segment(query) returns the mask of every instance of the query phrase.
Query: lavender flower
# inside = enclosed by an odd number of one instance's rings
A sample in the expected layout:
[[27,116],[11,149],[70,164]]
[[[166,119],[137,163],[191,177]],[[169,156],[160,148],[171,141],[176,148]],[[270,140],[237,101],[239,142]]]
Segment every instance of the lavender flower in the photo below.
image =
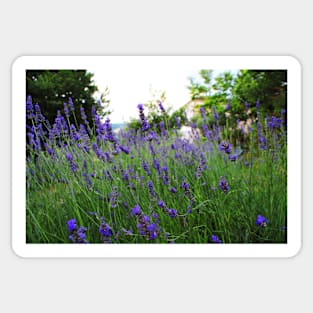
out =
[[256,103],[256,109],[259,110],[260,108],[260,100],[258,99]]
[[153,159],[153,166],[157,171],[160,176],[161,173],[161,167],[159,161],[157,159]]
[[205,157],[204,156],[202,152],[200,154],[200,161],[197,168],[196,177],[201,177],[202,173],[207,167],[206,162],[207,162]]
[[169,191],[172,193],[176,193],[177,191],[177,189],[173,187],[170,187]]
[[121,151],[125,153],[125,154],[129,154],[130,150],[129,148],[122,145],[119,146],[119,147]]
[[84,122],[86,125],[89,124],[89,123],[87,119],[87,117],[85,113],[84,107],[81,107],[80,109],[81,117]]
[[267,117],[266,121],[267,127],[268,129],[272,130],[276,129],[280,129],[282,126],[282,119],[280,118],[278,118],[274,116],[270,117],[272,118]]
[[256,225],[262,227],[266,227],[269,222],[269,220],[268,220],[263,216],[261,215],[259,215],[257,216]]
[[138,104],[137,107],[139,111],[139,115],[142,126],[142,131],[144,132],[150,129],[150,126],[146,119],[146,118],[143,111],[144,111],[144,108],[142,104]]
[[165,114],[165,110],[163,106],[162,102],[159,102],[159,107],[163,114],[164,112]]
[[90,177],[87,172],[88,172],[87,166],[87,162],[88,161],[84,160],[83,165],[83,174],[82,174],[84,178],[89,189],[92,189],[92,182],[90,178]]
[[68,102],[70,110],[70,111],[74,112],[72,111],[75,111],[74,105],[73,101],[71,97],[69,97]]
[[231,101],[229,100],[225,108],[226,111],[229,111],[231,108]]
[[117,143],[117,141],[113,133],[112,128],[110,121],[110,120],[111,119],[107,118],[103,126],[103,128],[105,132],[105,139],[113,143]]
[[178,215],[177,210],[173,209],[168,209],[168,215],[172,218],[179,216]]
[[200,107],[200,112],[203,119],[206,120],[206,113],[204,107]]
[[155,196],[155,193],[153,183],[150,179],[148,182],[148,189],[149,193],[153,196]]
[[146,237],[147,240],[152,240],[156,239],[159,235],[160,233],[160,229],[158,225],[159,221],[159,217],[154,214],[155,223],[151,223],[150,218],[148,215],[144,215],[141,210],[139,206],[137,205],[132,211],[135,213],[134,216],[136,216],[138,222],[137,225],[138,230],[141,235]]
[[139,205],[136,205],[133,209],[132,207],[132,212],[131,210],[132,215],[140,215],[142,213],[141,209]]
[[229,160],[233,162],[235,162],[237,159],[237,155],[235,154],[230,154],[228,157]]
[[219,185],[220,190],[222,190],[226,195],[230,189],[230,188],[228,184],[227,180],[222,177],[221,177],[218,185]]
[[180,117],[174,116],[175,122],[178,129],[179,127],[180,129],[181,125]]
[[67,221],[68,229],[69,232],[72,232],[77,229],[76,219],[72,219]]
[[161,200],[158,202],[158,206],[163,209],[166,208],[165,204],[163,200]]
[[88,241],[86,239],[86,234],[87,228],[80,226],[78,229],[77,226],[76,219],[72,219],[67,221],[68,230],[70,234],[68,238],[73,242],[76,243],[88,243]]
[[212,233],[211,240],[213,243],[222,243],[221,239],[219,239],[219,237],[213,234]]
[[145,161],[143,159],[142,163],[142,167],[149,177],[151,174],[151,170],[150,172],[149,164]]
[[146,119],[145,119],[142,124],[142,131],[144,131],[144,132],[150,129],[150,126]]
[[28,119],[34,118],[33,117],[33,108],[32,99],[30,95],[28,97],[27,95],[26,106],[26,115]]
[[212,107],[213,115],[216,121],[217,122],[219,118],[218,111],[217,113],[216,107]]
[[110,243],[112,242],[111,237],[113,236],[113,232],[111,227],[106,223],[105,222],[103,217],[101,217],[101,223],[99,229],[99,233],[101,234],[101,238],[104,243]]
[[69,109],[67,103],[64,103],[64,113],[67,118],[71,117],[70,116]]
[[219,146],[219,150],[228,154],[230,154],[232,150],[232,145],[229,143],[224,141],[220,143]]
[[66,158],[70,166],[73,173],[76,172],[76,171],[78,167],[77,163],[74,160],[73,156],[68,152],[66,154]]
[[110,194],[109,202],[111,207],[113,208],[117,206],[117,203],[116,203],[119,196],[119,194],[116,186],[114,186],[112,192]]
[[267,150],[267,140],[265,136],[261,135],[260,135],[258,139],[259,145],[262,150]]
[[163,166],[165,167],[162,167],[163,174],[162,179],[164,185],[169,185],[170,181],[168,174],[168,170],[167,166]]

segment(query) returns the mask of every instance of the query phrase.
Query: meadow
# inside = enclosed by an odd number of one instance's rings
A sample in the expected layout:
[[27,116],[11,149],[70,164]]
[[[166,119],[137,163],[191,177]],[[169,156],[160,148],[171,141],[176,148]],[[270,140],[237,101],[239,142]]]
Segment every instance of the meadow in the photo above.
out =
[[[150,125],[145,108],[141,103],[133,108],[138,111],[139,129],[124,128],[117,132],[113,131],[109,116],[103,121],[97,113],[97,107],[86,113],[92,115],[93,125],[88,124],[85,111],[81,108],[82,125],[72,124],[69,119],[74,113],[74,105],[71,99],[65,104],[63,113],[59,111],[53,125],[48,124],[39,107],[28,97],[26,103],[26,120],[33,126],[26,128],[26,243],[199,243],[210,244],[243,243],[287,243],[287,134],[283,111],[281,116],[268,116],[259,112],[259,103],[251,125],[242,131],[246,143],[244,147],[235,140],[233,132],[219,126],[218,112],[206,112],[201,108],[203,123],[201,130],[191,123],[189,137],[183,139],[178,118],[175,125],[170,125],[166,115],[158,125]],[[214,116],[215,123],[211,126],[207,122],[210,114]],[[160,102],[160,116],[165,110]]]

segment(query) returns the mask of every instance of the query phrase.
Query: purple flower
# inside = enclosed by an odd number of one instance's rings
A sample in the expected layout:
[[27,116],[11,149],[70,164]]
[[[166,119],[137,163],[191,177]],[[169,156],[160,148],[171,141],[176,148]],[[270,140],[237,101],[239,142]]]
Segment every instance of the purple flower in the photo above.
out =
[[142,104],[138,104],[137,107],[140,111],[143,111],[144,109]]
[[68,152],[66,154],[66,158],[71,168],[73,173],[76,172],[76,171],[78,167],[78,166],[74,160],[72,155]]
[[165,204],[164,201],[160,200],[158,203],[158,206],[163,209],[165,208]]
[[111,119],[107,118],[103,126],[105,133],[105,139],[115,144],[114,145],[116,148],[117,140],[114,135],[112,129],[111,122],[110,124],[110,120]]
[[67,118],[71,117],[70,116],[69,109],[67,103],[64,103],[64,113]]
[[81,116],[81,117],[85,124],[88,124],[87,117],[85,113],[84,107],[82,107],[80,108]]
[[213,243],[222,243],[221,239],[219,239],[219,237],[213,234],[212,233],[211,240]]
[[27,118],[30,119],[33,117],[33,107],[32,100],[31,96],[27,96],[26,105]]
[[156,224],[152,223],[148,225],[146,229],[148,230],[146,231],[153,232],[155,231],[157,227]]
[[76,219],[72,219],[67,221],[68,229],[69,232],[72,232],[77,229]]
[[233,162],[235,162],[237,159],[237,155],[235,154],[230,154],[228,157],[229,160]]
[[229,100],[225,108],[226,111],[229,111],[231,108],[231,101]]
[[141,209],[139,205],[138,204],[133,208],[132,209],[132,215],[137,215],[141,214]]
[[142,127],[142,131],[144,131],[144,132],[150,129],[150,124],[148,123],[146,119],[143,121]]
[[71,97],[70,96],[68,102],[70,110],[73,111],[75,110],[73,101]]
[[149,164],[145,161],[143,159],[142,163],[142,167],[147,174],[149,176],[151,173],[149,166]]
[[68,230],[70,234],[68,238],[74,243],[88,243],[88,241],[86,239],[86,234],[87,228],[81,226],[77,229],[76,219],[72,219],[67,221]]
[[169,191],[172,193],[176,193],[177,191],[177,189],[173,187],[170,187]]
[[72,155],[68,152],[66,154],[66,158],[68,162],[69,160],[69,162],[73,160],[73,159]]
[[206,118],[206,115],[204,107],[200,107],[200,112],[202,116],[202,117],[205,121]]
[[269,222],[269,220],[267,220],[264,216],[260,215],[258,215],[256,221],[256,225],[262,227],[266,227]]
[[174,116],[175,122],[177,127],[180,128],[181,126],[181,124],[180,117]]
[[168,215],[172,218],[177,217],[178,213],[177,214],[177,210],[173,209],[168,209]]
[[165,110],[163,106],[162,102],[159,102],[159,107],[162,112],[165,113]]
[[272,118],[267,117],[266,120],[267,126],[270,130],[279,129],[281,128],[282,124],[282,120],[281,118],[277,118],[274,116],[270,117]]
[[182,186],[182,188],[186,191],[184,192],[188,192],[190,188],[190,186],[187,182],[183,181]]
[[168,174],[168,168],[169,167],[166,166],[162,167],[163,174],[162,179],[164,185],[169,185],[170,181]]
[[155,193],[153,183],[150,179],[148,182],[148,189],[149,193],[153,196],[155,196]]
[[265,136],[261,135],[260,135],[258,139],[259,145],[262,150],[267,150],[267,140]]
[[260,108],[260,100],[258,99],[256,103],[256,109],[259,110]]
[[109,202],[111,207],[113,208],[117,206],[117,203],[116,203],[118,199],[119,196],[118,189],[116,186],[114,186],[112,192],[110,194]]
[[160,220],[159,215],[156,213],[154,212],[153,211],[152,216],[156,224],[159,224]]
[[230,154],[232,149],[232,145],[229,143],[224,141],[220,143],[219,146],[219,150],[228,154]]
[[104,223],[102,223],[99,228],[99,233],[104,237],[111,237],[113,236],[113,232],[111,228],[108,224]]
[[119,146],[119,147],[121,151],[122,151],[126,154],[129,154],[129,150],[130,152],[129,148],[126,147],[122,145]]
[[216,121],[218,121],[219,117],[218,113],[216,109],[216,107],[212,107],[213,115]]
[[226,195],[230,189],[230,188],[228,184],[227,180],[222,177],[221,177],[218,185],[219,185],[220,190],[222,190]]

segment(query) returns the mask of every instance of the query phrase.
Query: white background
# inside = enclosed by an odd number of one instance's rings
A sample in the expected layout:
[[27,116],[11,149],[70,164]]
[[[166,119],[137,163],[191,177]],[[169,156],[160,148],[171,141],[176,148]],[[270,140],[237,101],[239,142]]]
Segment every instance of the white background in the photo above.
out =
[[[313,84],[313,48],[310,40],[312,25],[310,1],[214,1],[112,1],[108,6],[106,1],[56,1],[52,2],[11,0],[0,4],[1,59],[0,83],[1,89],[1,154],[0,171],[1,175],[0,246],[1,257],[0,278],[0,310],[4,312],[93,312],[97,310],[115,312],[207,312],[312,312],[313,246],[312,210],[310,206],[311,164],[311,140],[312,93],[310,88]],[[13,60],[19,55],[98,55],[102,54],[121,55],[183,55],[293,55],[299,59],[303,67],[303,242],[301,253],[291,259],[62,259],[20,259],[11,251],[11,207],[10,194],[11,136],[11,118],[10,71]]]

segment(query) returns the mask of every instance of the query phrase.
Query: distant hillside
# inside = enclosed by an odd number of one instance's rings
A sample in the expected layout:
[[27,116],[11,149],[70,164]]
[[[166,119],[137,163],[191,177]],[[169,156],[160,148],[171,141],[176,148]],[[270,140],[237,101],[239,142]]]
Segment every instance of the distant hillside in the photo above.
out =
[[112,127],[113,131],[119,128],[123,128],[125,125],[125,123],[112,123]]

